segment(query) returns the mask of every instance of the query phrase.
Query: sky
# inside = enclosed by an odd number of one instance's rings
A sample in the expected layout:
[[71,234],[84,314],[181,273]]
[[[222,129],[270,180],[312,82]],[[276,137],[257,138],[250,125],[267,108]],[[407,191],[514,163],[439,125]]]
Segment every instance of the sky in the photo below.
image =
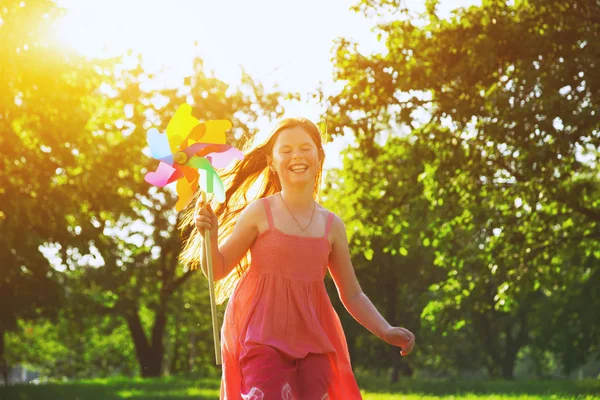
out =
[[[67,10],[59,25],[59,36],[65,44],[90,57],[105,57],[125,53],[129,50],[143,55],[145,70],[155,72],[164,71],[161,75],[165,85],[176,86],[182,84],[183,77],[190,73],[194,56],[200,56],[208,69],[214,71],[216,77],[231,84],[239,82],[242,68],[254,78],[270,89],[277,83],[279,90],[299,93],[304,95],[314,92],[321,84],[326,91],[336,90],[332,75],[332,49],[336,38],[343,37],[359,42],[359,49],[366,54],[385,51],[385,45],[379,42],[372,30],[377,21],[349,9],[357,1],[329,0],[169,0],[57,0],[57,4]],[[285,103],[286,116],[304,116],[316,122],[322,111],[316,103],[309,100],[298,103]],[[353,140],[349,137],[337,139],[326,145],[326,169],[341,166],[339,151]],[[445,18],[454,8],[476,4],[481,4],[481,0],[441,0],[438,14]],[[270,131],[275,122],[260,121],[258,140],[262,140]],[[407,0],[405,3],[412,12],[424,11],[424,0]]]

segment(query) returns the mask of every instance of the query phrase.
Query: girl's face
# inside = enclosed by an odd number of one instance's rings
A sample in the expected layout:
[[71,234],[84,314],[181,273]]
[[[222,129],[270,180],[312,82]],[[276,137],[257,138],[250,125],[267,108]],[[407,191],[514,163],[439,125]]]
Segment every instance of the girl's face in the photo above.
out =
[[279,178],[282,185],[286,184],[313,184],[320,167],[319,152],[315,143],[310,135],[300,126],[286,128],[279,132],[273,147],[272,155],[272,159],[269,159],[269,165],[273,167]]

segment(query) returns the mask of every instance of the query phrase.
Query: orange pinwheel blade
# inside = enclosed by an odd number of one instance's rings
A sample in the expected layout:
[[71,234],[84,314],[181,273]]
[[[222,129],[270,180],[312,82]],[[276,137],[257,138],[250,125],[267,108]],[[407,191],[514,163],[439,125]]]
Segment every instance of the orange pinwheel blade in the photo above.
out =
[[187,180],[188,182],[192,182],[199,179],[198,178],[199,174],[197,169],[190,167],[186,165],[179,165],[178,168],[183,174]]

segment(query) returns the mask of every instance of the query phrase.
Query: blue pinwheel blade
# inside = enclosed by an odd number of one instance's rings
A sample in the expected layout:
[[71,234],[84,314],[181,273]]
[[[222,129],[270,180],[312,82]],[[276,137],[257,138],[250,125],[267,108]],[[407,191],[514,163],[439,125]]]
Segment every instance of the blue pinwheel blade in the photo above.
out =
[[161,133],[155,128],[151,128],[147,133],[147,141],[153,158],[159,160],[164,161],[168,163],[169,157],[172,157],[171,149],[169,143],[167,135]]

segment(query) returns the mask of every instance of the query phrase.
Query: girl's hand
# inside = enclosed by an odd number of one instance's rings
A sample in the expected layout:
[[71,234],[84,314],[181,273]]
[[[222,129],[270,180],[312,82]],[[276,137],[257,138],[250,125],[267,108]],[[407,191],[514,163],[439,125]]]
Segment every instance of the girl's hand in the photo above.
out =
[[204,205],[200,201],[196,204],[195,225],[196,227],[203,236],[208,228],[210,232],[210,236],[212,240],[217,240],[218,236],[218,220],[216,215],[212,209],[210,204]]
[[415,344],[415,337],[413,333],[408,330],[404,328],[398,327],[390,327],[385,333],[384,331],[383,340],[389,344],[402,348],[400,354],[404,356],[408,355],[412,350]]

